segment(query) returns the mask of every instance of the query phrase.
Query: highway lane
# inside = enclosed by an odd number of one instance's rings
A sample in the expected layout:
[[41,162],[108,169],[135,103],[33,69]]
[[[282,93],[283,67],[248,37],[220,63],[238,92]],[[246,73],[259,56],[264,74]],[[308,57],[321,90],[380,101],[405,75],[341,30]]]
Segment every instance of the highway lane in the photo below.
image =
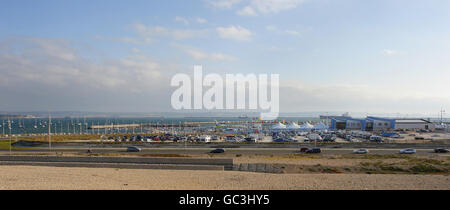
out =
[[[225,148],[226,154],[240,155],[277,155],[300,154],[299,148]],[[214,148],[142,148],[142,151],[138,154],[179,154],[196,155],[209,153]],[[88,148],[55,148],[50,151],[48,149],[40,148],[42,149],[34,148],[32,150],[12,151],[16,154],[25,153],[52,153],[56,152],[77,153],[86,153]],[[352,154],[353,148],[323,148],[321,155],[335,155]],[[97,154],[116,153],[127,154],[126,147],[121,147],[119,148],[93,148],[92,151]],[[398,154],[400,149],[382,148],[375,148],[373,149],[369,149],[369,154],[385,155]],[[422,156],[436,155],[445,156],[450,156],[448,153],[440,154],[433,153],[433,149],[416,149],[417,153],[413,155]],[[6,150],[0,151],[0,154],[6,154],[10,152]],[[315,153],[310,155],[316,155]]]

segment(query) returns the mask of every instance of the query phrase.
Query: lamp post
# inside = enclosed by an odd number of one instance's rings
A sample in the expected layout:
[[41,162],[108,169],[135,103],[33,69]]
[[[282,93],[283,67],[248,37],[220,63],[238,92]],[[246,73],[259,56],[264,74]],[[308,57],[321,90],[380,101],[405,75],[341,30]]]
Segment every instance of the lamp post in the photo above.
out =
[[49,146],[49,150],[51,150],[51,124],[52,126],[51,119],[51,115],[49,114],[48,128],[48,132]]
[[12,148],[10,147],[12,147],[11,143],[12,145],[12,140],[11,131],[12,127],[11,126],[11,122],[8,116],[8,121],[9,135],[9,141],[10,139],[9,146],[9,150],[10,156],[12,152]]

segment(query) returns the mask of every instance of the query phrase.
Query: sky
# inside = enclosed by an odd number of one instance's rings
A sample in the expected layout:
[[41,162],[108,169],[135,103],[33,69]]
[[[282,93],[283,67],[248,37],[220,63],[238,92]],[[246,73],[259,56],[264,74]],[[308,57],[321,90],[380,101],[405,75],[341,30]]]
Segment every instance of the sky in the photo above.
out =
[[131,0],[65,0],[2,0],[0,10],[0,111],[94,111],[117,112],[150,112],[173,111],[169,99],[175,88],[170,86],[170,78],[177,73],[192,73],[194,65],[202,65],[204,73],[233,74],[280,74],[280,112],[304,112],[321,111],[325,112],[416,113],[435,115],[442,109],[450,109],[450,1],[442,0],[257,0]]

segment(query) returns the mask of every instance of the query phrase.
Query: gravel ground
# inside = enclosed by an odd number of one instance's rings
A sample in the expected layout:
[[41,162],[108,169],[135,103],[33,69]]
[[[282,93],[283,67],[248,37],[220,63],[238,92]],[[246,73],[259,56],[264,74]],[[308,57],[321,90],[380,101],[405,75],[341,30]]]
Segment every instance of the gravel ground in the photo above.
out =
[[271,174],[228,171],[197,171],[163,170],[115,169],[49,167],[27,166],[0,166],[0,189],[4,190],[11,189],[29,189],[33,190],[50,189],[75,190],[102,189],[119,189],[180,190],[206,190],[221,190],[225,189],[236,190],[244,190],[248,189],[263,190],[269,189],[274,190],[284,189],[293,190],[300,190],[307,189],[311,190],[322,189],[371,189],[375,190],[382,189],[431,189],[450,190],[450,175],[414,175],[356,174]]

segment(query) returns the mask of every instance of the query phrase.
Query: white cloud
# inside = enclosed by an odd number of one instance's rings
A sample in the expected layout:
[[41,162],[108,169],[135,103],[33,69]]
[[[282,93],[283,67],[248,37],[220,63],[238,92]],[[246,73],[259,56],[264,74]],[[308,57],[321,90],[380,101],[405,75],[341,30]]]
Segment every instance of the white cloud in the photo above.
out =
[[[80,86],[94,88],[118,88],[122,90],[139,91],[145,91],[151,83],[145,82],[130,86],[125,84],[132,84],[136,81],[147,81],[158,80],[163,76],[162,72],[164,72],[160,64],[147,57],[141,56],[131,56],[120,59],[110,60],[101,64],[89,60],[76,54],[74,50],[69,46],[64,44],[60,41],[34,38],[29,40],[22,40],[21,44],[26,43],[27,48],[23,50],[21,54],[7,53],[1,54],[0,59],[3,84],[46,83],[44,84],[65,87],[73,87]],[[34,52],[40,52],[39,54]]]
[[131,51],[136,54],[138,54],[142,52],[140,49],[136,48],[132,48]]
[[257,14],[253,8],[249,6],[247,6],[242,9],[238,11],[237,12],[238,15],[249,16],[257,16]]
[[95,39],[110,41],[114,42],[118,42],[122,43],[139,45],[144,44],[151,44],[153,41],[153,39],[149,37],[139,38],[130,37],[126,37],[112,38],[98,35],[94,37],[97,38]]
[[7,98],[8,102],[0,103],[0,110],[53,110],[120,111],[145,110],[149,111],[170,110],[170,75],[180,68],[170,64],[164,65],[150,57],[134,55],[121,58],[94,60],[82,56],[71,46],[70,42],[62,40],[34,38],[17,38],[13,40],[0,41],[0,49],[5,49],[0,54],[0,71],[2,75],[0,79],[0,98]]
[[203,24],[201,23],[205,23],[208,21],[206,19],[200,18],[196,18],[196,20],[197,22]]
[[283,30],[278,29],[276,26],[272,25],[268,25],[265,27],[267,31],[276,32],[274,33],[282,34],[286,34],[294,36],[299,36],[302,34],[299,31],[295,30],[288,29],[283,31]]
[[420,91],[419,88],[414,88],[414,84],[407,86],[400,84],[394,88],[393,85],[387,85],[347,84],[309,84],[296,80],[283,81],[280,90],[280,110],[286,112],[295,112],[300,109],[304,111],[344,111],[363,112],[367,111],[374,112],[421,112],[433,110],[437,104],[450,104],[450,93],[430,94],[430,91]]
[[175,47],[182,50],[184,52],[193,58],[198,60],[202,60],[221,61],[236,61],[237,59],[235,57],[227,55],[220,53],[207,53],[193,47],[189,46],[181,45],[176,43],[172,43],[171,46]]
[[390,49],[384,49],[383,52],[383,54],[390,56],[393,55],[398,54],[398,51]]
[[187,53],[192,57],[196,59],[201,60],[206,59],[216,61],[234,61],[237,59],[231,56],[225,55],[221,53],[216,53],[208,54],[196,49],[186,49],[186,53]]
[[193,22],[195,22],[200,24],[207,23],[207,20],[203,18],[186,18],[178,16],[176,16],[175,19],[176,22],[181,22],[185,24],[186,26],[190,24],[191,20]]
[[230,26],[228,27],[217,27],[216,29],[220,37],[226,39],[231,39],[239,41],[247,41],[251,40],[252,32],[240,26]]
[[28,53],[30,53],[36,55],[43,55],[67,61],[72,61],[76,59],[75,52],[75,50],[69,47],[70,42],[63,40],[50,40],[42,39],[32,38],[27,41],[33,42],[36,48],[33,48],[31,51],[29,48]]
[[179,40],[180,39],[187,39],[194,38],[207,37],[209,33],[209,29],[170,29],[165,27],[159,26],[147,26],[143,24],[139,23],[136,23],[132,25],[134,28],[140,36],[149,39],[151,39],[155,37],[170,37],[170,38]]
[[293,30],[285,30],[285,34],[286,33],[290,35],[296,36],[300,36],[300,32]]
[[176,16],[175,19],[176,22],[181,22],[185,24],[185,25],[189,25],[189,20],[187,19],[182,17]]
[[231,9],[236,5],[242,3],[243,7],[236,12],[239,15],[252,16],[256,16],[259,14],[275,14],[285,10],[295,9],[296,7],[306,1],[304,0],[212,0],[208,3],[216,8],[227,9]]
[[295,8],[299,5],[305,1],[303,0],[251,0],[251,2],[249,6],[253,8],[257,11],[264,14],[277,13],[284,10],[294,9]]
[[185,29],[185,30],[176,29],[171,31],[171,36],[175,39],[185,39],[194,38],[207,37],[207,35],[209,32],[210,31],[206,29],[198,30]]
[[217,8],[225,9],[229,9],[233,7],[232,6],[241,2],[243,0],[211,0],[207,2],[211,3],[209,4]]
[[139,23],[134,23],[136,24],[133,24],[134,29],[140,34],[142,35],[149,36],[163,35],[167,35],[170,33],[168,29],[162,26],[147,26],[143,24]]

